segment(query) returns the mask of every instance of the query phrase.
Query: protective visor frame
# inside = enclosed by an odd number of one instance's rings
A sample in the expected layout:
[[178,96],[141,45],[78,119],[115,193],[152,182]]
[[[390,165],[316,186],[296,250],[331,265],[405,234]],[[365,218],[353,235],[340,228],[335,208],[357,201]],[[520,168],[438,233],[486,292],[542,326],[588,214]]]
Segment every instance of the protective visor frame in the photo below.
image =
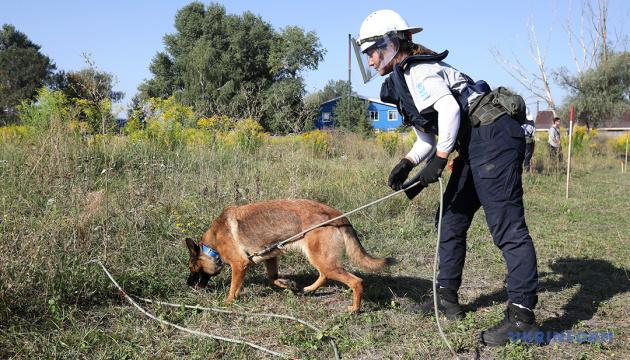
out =
[[[399,44],[400,38],[397,32],[389,32],[385,34],[358,40],[352,37],[351,41],[359,67],[364,83],[367,83],[377,75],[379,70],[386,66],[394,57],[398,52],[400,46]],[[381,57],[380,65],[379,68],[371,68],[369,65],[369,58],[368,54],[372,51],[378,51]],[[367,42],[374,42],[374,44],[363,51],[361,51],[361,45]]]

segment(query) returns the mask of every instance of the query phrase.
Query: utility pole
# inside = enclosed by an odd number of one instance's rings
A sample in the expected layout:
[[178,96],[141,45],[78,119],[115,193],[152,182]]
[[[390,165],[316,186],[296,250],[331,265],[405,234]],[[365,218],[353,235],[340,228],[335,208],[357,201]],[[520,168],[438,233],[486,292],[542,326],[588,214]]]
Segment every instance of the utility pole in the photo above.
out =
[[349,124],[350,122],[351,102],[351,93],[352,89],[351,84],[351,52],[352,42],[351,34],[348,34],[348,95],[347,116],[347,120]]

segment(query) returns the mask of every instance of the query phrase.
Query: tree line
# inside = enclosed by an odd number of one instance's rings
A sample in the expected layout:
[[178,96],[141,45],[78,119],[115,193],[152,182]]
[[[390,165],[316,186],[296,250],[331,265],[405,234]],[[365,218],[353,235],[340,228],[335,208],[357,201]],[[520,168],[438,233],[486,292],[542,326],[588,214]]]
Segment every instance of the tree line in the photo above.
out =
[[[296,25],[277,30],[268,22],[249,11],[239,15],[226,13],[225,7],[215,3],[207,5],[194,1],[179,10],[175,16],[175,32],[164,36],[165,49],[154,56],[149,67],[152,77],[139,85],[137,93],[132,99],[127,117],[141,117],[149,99],[173,99],[183,105],[193,107],[196,117],[226,116],[238,119],[251,118],[257,120],[267,132],[278,134],[301,132],[312,127],[322,102],[340,97],[333,119],[338,126],[362,133],[370,133],[370,123],[367,118],[367,104],[354,97],[347,97],[349,93],[356,95],[343,80],[330,80],[322,90],[307,95],[303,72],[316,70],[326,54],[315,31],[306,31]],[[63,92],[67,98],[81,105],[80,118],[89,123],[93,132],[105,133],[113,129],[114,119],[111,112],[112,104],[121,100],[125,94],[113,90],[115,83],[114,75],[98,69],[90,58],[86,56],[86,67],[78,71],[58,71],[54,62],[40,51],[40,47],[10,24],[4,24],[0,32],[0,126],[19,122],[17,110],[22,102],[34,99],[39,88],[44,87]],[[605,61],[600,61],[597,66],[573,75],[567,69],[559,72],[558,79],[570,92],[569,101],[576,105],[578,116],[596,127],[601,119],[611,119],[630,108],[630,52],[607,49]]]
[[[267,132],[282,134],[307,130],[312,126],[321,102],[347,93],[348,82],[330,82],[322,91],[306,96],[303,72],[317,69],[326,52],[315,33],[293,25],[277,30],[260,17],[248,11],[240,15],[227,14],[223,5],[193,2],[180,9],[175,16],[175,32],[164,36],[165,49],[155,55],[149,67],[152,77],[139,85],[137,93],[132,99],[127,117],[141,116],[150,98],[165,99],[172,98],[184,105],[192,107],[199,118],[220,115],[235,118],[252,118],[258,120]],[[112,74],[98,70],[88,57],[86,68],[79,71],[57,71],[54,62],[40,51],[40,46],[35,44],[13,26],[5,23],[0,35],[0,124],[5,125],[18,122],[17,110],[21,102],[34,99],[38,89],[44,86],[64,93],[68,99],[92,105],[91,116],[84,116],[95,132],[106,132],[112,128],[111,103],[121,100],[125,94],[113,90],[115,78]],[[349,119],[346,111],[340,118],[339,123],[349,128],[359,121]],[[354,116],[362,115],[364,104],[353,103]]]

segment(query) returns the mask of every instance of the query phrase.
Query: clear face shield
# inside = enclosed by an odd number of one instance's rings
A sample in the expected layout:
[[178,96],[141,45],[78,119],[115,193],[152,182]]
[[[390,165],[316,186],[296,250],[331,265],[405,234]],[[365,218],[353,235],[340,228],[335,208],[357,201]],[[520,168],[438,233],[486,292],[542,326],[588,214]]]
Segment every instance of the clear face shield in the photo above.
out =
[[391,61],[395,57],[399,50],[400,40],[396,32],[391,32],[381,36],[377,36],[359,40],[352,38],[352,43],[359,67],[364,83],[366,83],[376,76],[380,70],[384,69]]

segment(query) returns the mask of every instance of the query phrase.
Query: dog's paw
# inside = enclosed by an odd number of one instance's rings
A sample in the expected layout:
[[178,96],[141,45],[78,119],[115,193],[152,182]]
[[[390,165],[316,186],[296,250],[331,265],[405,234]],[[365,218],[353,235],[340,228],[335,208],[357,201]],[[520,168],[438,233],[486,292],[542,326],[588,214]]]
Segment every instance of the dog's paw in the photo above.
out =
[[287,279],[281,278],[274,280],[273,284],[281,288],[288,289],[294,292],[301,292],[302,289],[301,289],[295,281]]

